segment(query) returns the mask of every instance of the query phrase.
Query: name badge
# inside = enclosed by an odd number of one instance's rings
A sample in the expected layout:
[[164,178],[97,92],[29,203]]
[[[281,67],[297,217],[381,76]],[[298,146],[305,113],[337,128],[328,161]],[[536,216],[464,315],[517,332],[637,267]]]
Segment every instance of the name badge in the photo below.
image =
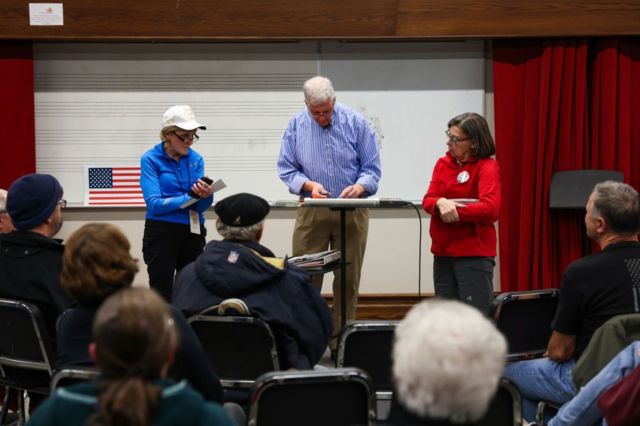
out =
[[459,173],[457,177],[457,182],[460,183],[464,183],[468,181],[470,176],[468,172],[467,171],[463,171]]
[[200,228],[199,215],[197,211],[195,210],[189,210],[190,232],[197,235],[200,235]]

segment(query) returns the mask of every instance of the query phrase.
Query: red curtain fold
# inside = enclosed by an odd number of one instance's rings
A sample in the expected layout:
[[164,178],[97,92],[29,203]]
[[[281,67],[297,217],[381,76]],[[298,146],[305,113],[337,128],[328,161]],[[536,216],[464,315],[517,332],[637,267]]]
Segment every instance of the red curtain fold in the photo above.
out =
[[630,124],[640,119],[640,68],[638,39],[609,39],[499,40],[494,42],[495,131],[498,159],[502,173],[503,204],[499,220],[501,281],[503,291],[558,287],[564,270],[569,263],[581,256],[583,212],[549,212],[549,188],[552,174],[558,171],[581,169],[603,169],[623,171],[627,182],[639,188],[640,132],[633,131]]
[[0,42],[0,115],[3,119],[5,133],[2,137],[4,146],[0,155],[0,188],[7,188],[18,177],[25,174],[35,172],[36,168],[35,135],[34,78],[32,44],[21,42]]

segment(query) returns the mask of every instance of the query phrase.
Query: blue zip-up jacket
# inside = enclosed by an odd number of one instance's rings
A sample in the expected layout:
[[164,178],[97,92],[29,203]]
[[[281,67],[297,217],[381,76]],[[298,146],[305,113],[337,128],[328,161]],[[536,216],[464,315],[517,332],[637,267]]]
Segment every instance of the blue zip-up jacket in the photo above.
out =
[[204,175],[204,161],[202,156],[190,148],[187,154],[177,162],[167,154],[161,142],[141,156],[141,175],[140,182],[147,208],[145,218],[189,225],[189,208],[199,211],[200,224],[204,223],[204,212],[212,205],[213,196],[201,200],[186,209],[181,209],[180,205],[191,198],[187,193],[198,179]]

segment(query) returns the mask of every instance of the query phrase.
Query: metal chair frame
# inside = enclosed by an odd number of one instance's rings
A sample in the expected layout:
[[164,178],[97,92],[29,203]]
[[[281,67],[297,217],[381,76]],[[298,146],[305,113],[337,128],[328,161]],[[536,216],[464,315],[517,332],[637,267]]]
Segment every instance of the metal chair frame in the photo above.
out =
[[[268,350],[270,361],[272,371],[280,370],[280,366],[278,353],[275,338],[271,329],[267,323],[259,318],[240,316],[217,316],[197,314],[189,318],[189,322],[198,336],[198,324],[216,323],[219,324],[228,324],[231,328],[235,324],[247,326],[248,325],[261,329],[267,339],[270,343]],[[244,388],[249,389],[254,384],[255,380],[233,378],[222,376],[223,368],[214,361],[213,363],[214,367],[218,368],[218,372],[221,376],[221,383],[223,387],[234,388]],[[228,346],[229,342],[220,342]],[[201,336],[198,337],[202,342]],[[204,351],[207,352],[206,346]]]
[[[490,316],[495,322],[497,327],[505,336],[509,345],[509,353],[507,356],[507,361],[516,361],[541,357],[545,352],[547,348],[548,338],[539,346],[533,347],[524,351],[514,351],[511,346],[510,335],[505,326],[513,326],[512,320],[507,324],[501,323],[504,317],[503,313],[506,305],[524,301],[542,300],[557,301],[559,294],[559,289],[552,289],[530,290],[524,291],[506,292],[499,294],[494,300],[490,312]],[[544,325],[548,330],[548,337],[551,333],[551,324],[552,318],[549,318],[549,324]],[[537,326],[540,324],[530,324],[530,318],[527,318],[528,324],[533,326]]]
[[63,368],[54,372],[50,385],[50,394],[54,393],[58,388],[67,386],[69,384],[64,384],[65,381],[79,382],[86,381],[90,381],[98,377],[99,371],[94,368],[72,367]]
[[[0,417],[0,425],[5,421],[8,410],[7,403],[10,399],[10,394],[14,391],[18,391],[19,420],[20,424],[24,424],[26,416],[25,412],[24,391],[48,394],[48,382],[42,386],[22,383],[8,377],[8,369],[15,368],[22,370],[40,372],[45,373],[50,379],[53,373],[53,353],[51,341],[39,310],[37,306],[31,303],[17,300],[5,299],[0,299],[0,310],[7,309],[19,311],[27,314],[30,322],[30,330],[34,331],[31,336],[37,343],[40,359],[29,359],[17,357],[2,351],[0,346],[0,386],[4,386],[7,390],[5,400]],[[19,342],[9,342],[14,347],[19,347]]]

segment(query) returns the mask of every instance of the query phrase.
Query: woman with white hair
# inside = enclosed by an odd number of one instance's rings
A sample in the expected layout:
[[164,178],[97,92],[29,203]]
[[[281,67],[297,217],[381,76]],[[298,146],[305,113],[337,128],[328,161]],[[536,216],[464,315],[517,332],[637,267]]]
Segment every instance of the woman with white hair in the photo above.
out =
[[485,414],[496,391],[504,365],[507,346],[504,338],[491,322],[478,310],[459,301],[434,299],[414,306],[396,329],[393,351],[393,375],[399,407],[392,408],[390,420],[393,425],[473,425]]

